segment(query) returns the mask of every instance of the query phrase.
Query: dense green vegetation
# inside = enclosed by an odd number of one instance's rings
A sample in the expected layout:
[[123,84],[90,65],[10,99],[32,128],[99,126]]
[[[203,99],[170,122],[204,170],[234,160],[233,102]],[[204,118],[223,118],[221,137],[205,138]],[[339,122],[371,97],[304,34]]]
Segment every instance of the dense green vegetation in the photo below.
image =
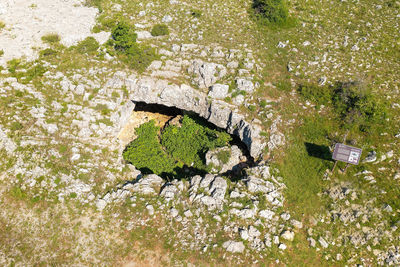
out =
[[138,168],[147,173],[151,172],[166,177],[174,175],[183,176],[182,169],[184,165],[188,166],[193,170],[200,172],[208,171],[208,167],[206,166],[204,161],[206,152],[211,149],[227,145],[231,138],[229,134],[208,128],[197,121],[185,115],[180,127],[172,125],[167,126],[161,135],[161,141],[159,140],[158,135],[159,128],[155,126],[154,121],[151,121],[142,125],[136,129],[137,138],[129,144],[123,154],[124,159],[130,162]]
[[302,85],[298,88],[298,92],[306,99],[314,102],[319,107],[322,105],[329,106],[333,109],[334,113],[341,122],[343,128],[360,130],[362,132],[371,132],[378,126],[378,122],[384,120],[388,116],[386,107],[379,97],[373,95],[371,91],[366,88],[360,82],[349,82],[345,83],[337,83],[333,86],[326,87],[313,85]]
[[169,33],[168,26],[164,24],[158,24],[154,25],[151,31],[151,35],[154,36],[160,36],[169,35]]
[[137,35],[135,32],[133,27],[123,22],[119,22],[112,30],[112,37],[107,43],[108,48],[108,52],[112,55],[116,55],[124,62],[130,67],[140,72],[142,72],[150,65],[153,60],[157,59],[157,56],[155,52],[154,48],[136,43]]
[[145,172],[152,172],[158,174],[167,173],[171,173],[175,167],[175,163],[173,159],[166,154],[163,150],[161,145],[158,139],[158,135],[159,127],[155,126],[154,120],[144,124],[143,124],[135,130],[138,137],[132,142],[131,142],[123,153],[123,158],[135,165],[136,168],[143,170],[145,169]]
[[255,10],[256,14],[261,20],[262,22],[274,25],[284,26],[289,24],[292,20],[289,16],[288,8],[285,0],[253,0],[253,9]]
[[204,157],[208,150],[227,145],[231,138],[229,134],[215,130],[213,130],[200,124],[193,119],[187,116],[185,116],[182,121],[182,126],[178,127],[173,125],[167,127],[164,131],[162,137],[162,144],[171,155],[175,159],[182,162],[186,165],[205,170]]

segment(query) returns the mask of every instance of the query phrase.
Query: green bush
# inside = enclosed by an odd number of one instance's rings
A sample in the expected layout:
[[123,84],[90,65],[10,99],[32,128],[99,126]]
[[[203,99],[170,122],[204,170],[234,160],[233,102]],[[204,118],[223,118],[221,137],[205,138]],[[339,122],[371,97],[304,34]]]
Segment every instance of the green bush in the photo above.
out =
[[266,22],[269,24],[280,25],[282,26],[290,24],[291,21],[289,17],[289,12],[285,0],[253,0],[253,8],[258,17],[264,22]]
[[140,46],[136,44],[135,45],[129,48],[126,53],[126,57],[122,60],[125,62],[132,68],[140,72],[141,72],[145,71],[147,67],[151,64],[151,62],[157,59],[158,58],[157,56],[154,48],[147,46]]
[[331,102],[332,96],[332,92],[331,88],[327,87],[323,87],[314,85],[300,85],[298,89],[298,91],[304,98],[313,102],[318,106],[323,105],[327,105]]
[[77,44],[76,49],[79,53],[84,54],[92,54],[96,53],[100,46],[96,39],[93,37],[87,37],[87,38]]
[[114,47],[115,50],[121,52],[125,52],[133,46],[136,46],[136,43],[137,35],[134,30],[134,28],[130,26],[123,22],[119,22],[116,27],[113,28],[112,33],[112,43]]
[[193,166],[196,168],[205,170],[206,168],[204,161],[205,155],[208,150],[227,145],[231,138],[229,134],[215,130],[209,128],[201,125],[191,118],[187,116],[184,116],[181,127],[174,126],[172,125],[167,127],[164,131],[162,137],[162,143],[168,153],[172,155],[173,158],[189,166]]
[[46,48],[46,49],[40,51],[39,54],[40,56],[44,57],[48,57],[53,56],[57,54],[57,51],[50,48]]
[[169,33],[168,26],[164,24],[157,24],[152,28],[151,33],[151,35],[154,36],[160,36],[169,35]]
[[334,92],[332,100],[335,110],[339,115],[343,122],[343,125],[348,128],[353,127],[359,127],[360,130],[368,132],[376,125],[382,122],[387,116],[387,111],[385,105],[379,98],[374,96],[370,91],[365,88],[359,82],[349,82],[345,83],[337,83],[334,88]]
[[4,50],[0,49],[0,57],[4,55]]
[[[154,48],[147,46],[141,46],[136,43],[137,34],[135,33],[133,28],[122,22],[120,22],[112,31],[112,38],[107,42],[107,46],[111,47],[120,58],[124,62],[137,71],[142,72],[150,65],[153,60],[157,59],[157,56],[155,52]],[[108,52],[111,54],[114,54],[113,50]]]
[[218,152],[217,155],[218,160],[224,164],[228,163],[229,160],[231,156],[231,151],[229,150],[222,150]]
[[[154,120],[142,125],[136,129],[137,138],[129,144],[123,154],[124,159],[131,163],[136,167],[146,173],[154,173],[159,175],[168,177],[172,175],[186,175],[181,171],[184,165],[194,168],[200,173],[208,171],[208,167],[205,164],[205,155],[208,150],[227,145],[231,138],[229,134],[215,130],[209,128],[200,124],[196,121],[188,116],[184,116],[181,127],[171,125],[166,127],[162,133],[161,142],[158,137],[159,127],[155,127]],[[224,161],[227,155],[222,155]]]
[[53,34],[48,34],[41,37],[42,41],[50,44],[57,43],[60,41],[60,36],[58,34],[52,33]]
[[154,120],[149,122],[141,125],[139,128],[135,129],[137,138],[129,144],[123,154],[124,159],[133,164],[137,168],[141,170],[146,173],[154,173],[160,175],[164,173],[172,173],[176,165],[174,161],[164,152],[158,138],[157,134],[159,130],[159,127],[155,126]]
[[5,28],[5,23],[2,21],[0,21],[0,30],[4,28]]

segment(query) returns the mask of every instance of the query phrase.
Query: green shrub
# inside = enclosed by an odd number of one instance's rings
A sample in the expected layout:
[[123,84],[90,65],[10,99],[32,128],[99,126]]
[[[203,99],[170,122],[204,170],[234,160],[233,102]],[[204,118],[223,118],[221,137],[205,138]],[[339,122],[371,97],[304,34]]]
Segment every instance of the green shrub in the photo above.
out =
[[16,121],[12,123],[10,129],[12,131],[17,131],[22,129],[23,127],[23,125],[19,122]]
[[267,101],[263,99],[263,100],[260,101],[260,106],[261,108],[265,108],[267,105]]
[[348,128],[355,127],[359,127],[360,130],[368,132],[376,125],[382,122],[387,116],[387,111],[383,102],[377,97],[373,96],[371,92],[365,88],[359,82],[349,82],[345,83],[337,83],[334,88],[334,92],[332,100],[335,110],[339,115],[342,120],[344,126]]
[[0,57],[4,55],[4,50],[0,49]]
[[254,105],[250,105],[249,104],[248,109],[252,112],[256,111],[256,106]]
[[187,116],[184,116],[181,127],[174,126],[172,125],[167,127],[164,131],[162,137],[162,143],[168,153],[172,155],[173,158],[189,166],[193,166],[196,168],[205,170],[206,168],[204,161],[205,155],[208,150],[227,145],[231,139],[230,135],[224,132],[220,132],[201,125],[191,118]]
[[147,67],[151,64],[151,62],[157,59],[158,58],[156,54],[155,49],[149,46],[140,46],[136,44],[135,45],[129,48],[126,53],[126,57],[122,60],[125,62],[132,68],[140,72],[141,72],[145,71]]
[[264,22],[270,24],[284,26],[290,24],[291,20],[290,21],[288,9],[285,0],[253,0],[253,8],[257,16]]
[[60,41],[60,36],[58,34],[54,33],[50,34],[48,34],[41,37],[42,41],[50,44],[57,43]]
[[21,62],[19,59],[13,59],[9,61],[8,60],[7,65],[8,71],[13,74],[15,73],[18,68],[19,66],[20,68]]
[[292,88],[290,81],[286,80],[282,80],[278,82],[274,85],[281,91],[288,92],[290,92]]
[[169,33],[168,26],[164,24],[157,24],[152,28],[151,33],[151,35],[154,36],[161,36],[168,35]]
[[28,82],[38,77],[42,77],[47,70],[42,64],[37,64],[27,70],[25,74],[25,81],[23,82]]
[[332,96],[332,92],[331,88],[313,85],[300,85],[298,89],[298,91],[304,98],[313,102],[318,106],[323,105],[327,105],[331,102]]
[[146,173],[150,173],[151,172],[160,175],[164,173],[172,173],[176,165],[172,159],[164,152],[158,138],[157,134],[159,130],[159,127],[155,126],[154,120],[149,122],[141,125],[139,128],[135,129],[137,138],[129,144],[123,154],[124,159],[133,164],[137,168]]
[[[120,22],[112,31],[112,38],[107,42],[107,46],[113,48],[115,52],[120,58],[124,62],[137,71],[142,72],[150,65],[153,60],[157,59],[157,56],[155,52],[154,48],[147,46],[141,46],[136,43],[137,34],[135,33],[133,28],[122,22]],[[113,51],[108,51],[112,54],[114,54]]]
[[53,56],[57,54],[57,51],[50,48],[46,48],[48,49],[41,50],[39,53],[40,56],[44,57],[48,57]]
[[77,44],[76,49],[79,53],[84,54],[92,54],[96,53],[100,46],[96,39],[93,37],[87,37],[87,38],[83,40]]
[[2,21],[0,21],[0,30],[4,28],[5,28],[5,23]]
[[218,160],[224,164],[228,163],[229,160],[231,156],[231,151],[229,150],[222,150],[218,152],[217,155]]
[[125,23],[123,22],[119,22],[116,27],[113,28],[112,33],[112,43],[115,50],[121,52],[125,52],[132,47],[136,45],[137,34],[135,32],[133,27],[129,26]]

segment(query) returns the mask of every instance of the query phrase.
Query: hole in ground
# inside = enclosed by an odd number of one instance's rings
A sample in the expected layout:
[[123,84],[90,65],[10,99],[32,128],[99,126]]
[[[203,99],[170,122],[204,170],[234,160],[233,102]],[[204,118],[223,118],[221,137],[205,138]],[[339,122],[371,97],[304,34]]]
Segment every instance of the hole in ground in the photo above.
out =
[[[228,165],[224,168],[212,168],[214,173],[220,170],[219,174],[230,178],[233,180],[239,179],[243,174],[243,169],[255,165],[253,158],[251,157],[246,145],[242,142],[238,136],[227,133],[225,130],[220,128],[209,122],[195,113],[182,110],[175,107],[170,107],[158,104],[149,104],[142,102],[134,102],[135,106],[134,110],[128,123],[121,132],[125,138],[125,142],[128,146],[136,137],[134,129],[147,122],[154,120],[157,127],[160,127],[161,130],[158,135],[159,139],[160,139],[161,134],[169,124],[176,124],[179,118],[186,115],[188,116],[198,124],[213,130],[224,132],[232,138],[229,144],[232,149],[230,151],[235,151],[235,155],[241,154],[240,160],[233,163],[237,163],[232,166]],[[207,171],[189,166],[184,165],[181,167],[175,167],[173,172],[169,172],[158,174],[167,180],[191,177],[198,174],[203,175],[207,173]],[[149,174],[154,173],[148,168],[144,167],[139,169],[144,174]],[[204,163],[206,163],[206,153],[203,153],[201,157]],[[214,153],[210,153],[208,158],[210,163],[212,159],[210,156]],[[239,149],[233,150],[234,145]],[[126,151],[127,146],[124,151]],[[225,150],[221,148],[218,149]]]

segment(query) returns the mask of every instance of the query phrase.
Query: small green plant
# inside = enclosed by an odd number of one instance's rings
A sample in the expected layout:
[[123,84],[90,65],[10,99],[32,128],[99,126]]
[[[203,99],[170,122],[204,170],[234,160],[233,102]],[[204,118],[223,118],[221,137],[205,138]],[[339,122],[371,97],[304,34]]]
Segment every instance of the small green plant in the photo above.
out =
[[112,112],[111,111],[106,104],[97,104],[94,109],[98,111],[104,116],[108,115]]
[[256,111],[256,109],[257,109],[255,105],[250,105],[249,104],[248,109],[252,112]]
[[43,57],[48,57],[55,56],[57,53],[57,51],[53,49],[49,48],[42,50],[39,52],[39,54],[42,58]]
[[229,160],[231,156],[231,152],[228,148],[228,150],[225,149],[220,151],[217,154],[217,156],[218,160],[224,164],[228,163]]
[[58,43],[60,41],[60,37],[59,35],[55,33],[50,33],[52,34],[48,34],[41,37],[42,41],[50,44]]
[[13,74],[15,74],[16,70],[17,70],[21,63],[21,61],[17,59],[13,59],[7,62],[8,71]]
[[4,50],[0,49],[0,57],[4,55]]
[[289,81],[285,80],[282,80],[278,82],[274,85],[281,91],[288,92],[290,92],[292,88],[291,86],[291,83]]
[[196,18],[200,18],[202,14],[200,10],[194,9],[195,10],[191,10],[191,15]]
[[151,35],[154,36],[162,36],[169,35],[169,33],[168,26],[164,24],[157,24],[152,28],[151,33]]
[[10,129],[12,131],[17,131],[22,129],[23,127],[23,125],[19,122],[16,121],[12,123]]
[[79,52],[77,53],[86,54],[95,54],[100,46],[96,39],[93,37],[87,37],[87,38],[77,44],[76,49]]
[[2,21],[0,21],[0,29],[1,31],[4,27],[5,29],[5,23]]
[[265,108],[267,105],[267,101],[263,99],[263,100],[260,101],[260,106],[261,108]]

